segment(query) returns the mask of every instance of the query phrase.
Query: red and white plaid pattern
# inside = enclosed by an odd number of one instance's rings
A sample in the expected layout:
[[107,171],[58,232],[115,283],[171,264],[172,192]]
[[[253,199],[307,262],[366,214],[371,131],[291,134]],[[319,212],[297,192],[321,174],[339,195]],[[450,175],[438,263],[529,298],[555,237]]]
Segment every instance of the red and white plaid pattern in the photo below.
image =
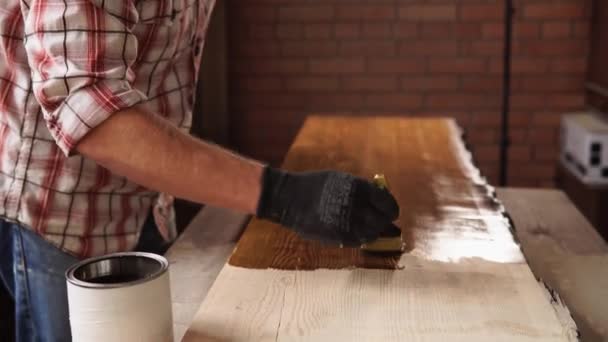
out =
[[[141,227],[157,198],[157,194],[112,173],[92,161],[75,154],[74,148],[81,138],[114,113],[137,104],[143,105],[185,131],[189,130],[197,71],[206,28],[215,0],[0,0],[0,217],[19,223],[35,231],[60,248],[79,257],[85,257],[132,249],[137,241]],[[156,211],[156,217],[173,217],[166,209],[173,201],[169,198],[162,198],[165,209]],[[163,236],[170,236],[170,226],[161,222]]]

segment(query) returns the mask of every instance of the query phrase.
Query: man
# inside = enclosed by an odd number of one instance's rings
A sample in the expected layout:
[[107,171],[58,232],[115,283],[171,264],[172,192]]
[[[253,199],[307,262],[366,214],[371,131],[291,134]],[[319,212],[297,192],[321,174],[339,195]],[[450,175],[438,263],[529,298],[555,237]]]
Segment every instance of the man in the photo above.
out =
[[175,236],[171,218],[172,197],[157,192],[249,213],[280,223],[307,238],[347,246],[356,246],[385,234],[399,235],[399,231],[391,222],[398,216],[398,205],[389,193],[351,175],[334,171],[291,173],[269,167],[189,136],[194,86],[205,32],[214,0],[0,0],[0,273],[3,284],[15,301],[16,335],[18,341],[66,341],[70,339],[64,276],[64,270],[80,258],[133,249],[137,244],[144,221],[156,200],[155,216],[160,233],[169,240]]

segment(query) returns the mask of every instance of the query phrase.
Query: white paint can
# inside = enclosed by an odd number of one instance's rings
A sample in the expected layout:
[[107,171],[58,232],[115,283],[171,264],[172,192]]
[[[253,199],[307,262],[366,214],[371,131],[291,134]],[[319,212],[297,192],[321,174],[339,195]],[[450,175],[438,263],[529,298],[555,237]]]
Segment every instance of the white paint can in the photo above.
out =
[[173,342],[173,329],[171,299],[168,266],[168,261],[163,257],[152,253],[128,252],[126,253],[117,253],[85,260],[73,266],[66,272],[71,331],[73,342],[104,342],[108,341],[123,342]]

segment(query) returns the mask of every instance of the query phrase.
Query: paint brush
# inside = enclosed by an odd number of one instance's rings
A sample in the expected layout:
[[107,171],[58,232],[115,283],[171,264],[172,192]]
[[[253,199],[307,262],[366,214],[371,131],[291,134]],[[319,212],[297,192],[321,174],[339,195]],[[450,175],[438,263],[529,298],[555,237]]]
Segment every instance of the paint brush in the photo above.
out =
[[[405,245],[402,239],[401,235],[392,237],[381,236],[376,240],[372,242],[362,245],[361,248],[363,251],[375,253],[401,253],[404,251]],[[373,183],[377,186],[383,189],[388,189],[388,183],[385,176],[382,174],[376,174],[373,179]]]

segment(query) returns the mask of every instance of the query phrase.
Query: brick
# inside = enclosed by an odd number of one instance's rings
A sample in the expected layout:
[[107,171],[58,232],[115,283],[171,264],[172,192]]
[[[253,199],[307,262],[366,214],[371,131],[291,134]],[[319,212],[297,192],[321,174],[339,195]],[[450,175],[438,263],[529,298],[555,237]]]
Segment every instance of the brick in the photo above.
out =
[[231,60],[231,72],[238,74],[261,74],[265,75],[280,74],[288,74],[301,73],[307,71],[307,61],[303,59],[270,58],[253,59],[248,58],[249,59],[237,60]]
[[[509,114],[509,126],[515,128],[527,127],[530,124],[531,120],[531,115],[528,111],[522,112],[514,111],[512,110]],[[512,135],[511,139],[519,139],[524,140],[525,138],[525,134],[523,137],[521,136],[513,137]],[[520,133],[523,132],[525,133],[525,131],[521,131]]]
[[298,76],[300,77],[289,78],[285,79],[285,85],[288,90],[315,91],[321,91],[334,90],[338,89],[339,85],[339,80],[334,77],[310,77]]
[[381,4],[373,5],[350,4],[337,7],[337,19],[360,20],[368,21],[373,20],[389,20],[395,18],[395,9],[393,5],[385,5]]
[[277,6],[252,5],[248,4],[243,4],[238,6],[232,6],[232,10],[231,14],[237,22],[256,23],[269,23],[277,21]]
[[498,172],[499,172],[497,163],[494,162],[490,163],[487,162],[483,163],[478,163],[478,168],[480,169],[481,173],[486,179],[489,184],[496,184],[498,181]]
[[391,28],[390,24],[386,23],[364,23],[362,29],[362,37],[367,38],[391,38]]
[[511,187],[538,187],[539,183],[537,179],[533,178],[523,178],[515,176],[512,176],[512,175],[508,173],[508,183],[507,185]]
[[245,78],[236,78],[230,85],[241,91],[263,92],[270,91],[276,91],[282,89],[282,83],[280,77],[249,77]]
[[363,72],[365,64],[363,58],[327,58],[329,59],[311,60],[310,63],[310,71],[313,73],[342,74],[356,73]]
[[540,41],[530,41],[514,47],[514,53],[521,53],[529,56],[552,57],[580,56],[582,54],[586,54],[587,48],[587,42],[576,39],[569,40],[561,39],[562,40]]
[[308,24],[304,29],[304,34],[306,38],[311,39],[327,39],[331,37],[332,33],[332,28],[330,24]]
[[279,96],[269,93],[264,96],[260,96],[263,94],[255,93],[243,93],[231,96],[231,105],[233,105],[236,110],[246,110],[251,108],[264,109],[289,109],[300,108],[308,103],[308,99],[300,94],[283,94]]
[[534,146],[534,154],[533,159],[540,161],[549,162],[553,164],[559,157],[559,153],[560,153],[558,145],[554,144],[548,145],[538,145]]
[[346,41],[341,43],[339,49],[339,54],[345,56],[383,56],[388,57],[396,55],[396,47],[394,41],[387,41],[369,40],[367,41]]
[[335,56],[338,50],[337,44],[333,41],[315,40],[301,40],[299,41],[288,41],[282,42],[281,47],[282,54],[285,56],[300,57],[298,56],[317,57],[328,57]]
[[[520,57],[516,56],[512,59],[511,66],[511,72],[516,75],[521,74],[544,74],[548,72],[549,68],[549,64],[547,60],[542,58],[536,58]],[[504,65],[502,64],[504,63],[502,58],[493,58],[490,62],[490,73],[502,73]]]
[[[496,95],[474,94],[467,92],[464,93],[448,93],[444,94],[438,93],[431,93],[426,96],[426,106],[431,109],[446,109],[450,110],[457,109],[464,109],[469,110],[473,108],[477,109],[490,108],[499,108],[500,100]],[[472,119],[476,120],[477,116]]]
[[571,33],[572,26],[570,22],[563,22],[547,22],[542,25],[542,36],[546,38],[562,38],[569,37]]
[[559,91],[578,91],[582,92],[584,88],[584,78],[580,76],[563,76],[563,74],[548,74],[550,75],[538,76],[524,76],[520,78],[520,84],[515,88],[524,92],[536,92]]
[[316,94],[308,99],[308,104],[318,111],[331,110],[358,111],[365,105],[364,97],[359,94]]
[[547,126],[543,127],[536,127],[531,131],[529,132],[528,137],[528,142],[532,144],[555,144],[558,140],[557,129]]
[[483,145],[481,146],[475,146],[473,150],[473,155],[476,161],[481,163],[490,162],[495,162],[499,160],[499,145]]
[[512,162],[514,163],[509,163],[508,174],[515,179],[532,179],[536,181],[540,178],[546,179],[550,179],[554,177],[555,173],[555,166],[548,163],[540,163],[518,162]]
[[504,15],[504,8],[501,1],[501,3],[491,4],[461,4],[460,9],[459,15],[461,19],[466,20],[471,20],[490,21],[499,20],[503,19]]
[[503,42],[499,41],[473,41],[466,50],[465,55],[470,56],[468,55],[477,56],[498,56],[502,55],[504,50],[504,46]]
[[460,84],[459,80],[455,77],[430,76],[418,77],[411,77],[407,76],[402,79],[401,84],[402,89],[408,91],[423,91],[452,90],[456,90],[460,88]]
[[435,21],[456,20],[456,5],[406,5],[399,8],[399,18],[404,19],[418,21]]
[[435,56],[439,55],[444,56],[456,56],[459,52],[459,46],[458,42],[451,40],[418,40],[414,41],[410,41],[404,42],[399,45],[399,55],[404,56]]
[[367,76],[363,77],[350,77],[345,80],[344,85],[344,89],[349,90],[359,90],[382,91],[393,91],[397,90],[397,77],[393,76]]
[[336,38],[355,38],[360,37],[361,31],[360,26],[359,24],[347,23],[338,23],[340,24],[335,24],[334,30],[334,34]]
[[538,23],[516,22],[513,27],[513,34],[516,41],[520,39],[526,39],[526,40],[535,38],[539,38],[541,33],[541,25]]
[[524,5],[523,10],[523,14],[524,18],[539,19],[571,19],[584,18],[587,14],[585,8],[585,1],[574,1],[576,2],[562,3],[539,3],[535,4],[533,3]]
[[420,108],[422,105],[422,97],[418,95],[383,93],[385,94],[371,94],[366,97],[366,107],[370,109],[397,110],[411,110]]
[[253,24],[248,31],[251,38],[260,39],[264,40],[265,39],[270,39],[274,38],[274,26],[271,24]]
[[525,129],[511,129],[509,132],[509,140],[514,144],[527,142],[527,130]]
[[240,126],[246,129],[257,126],[260,127],[268,126],[273,124],[281,127],[286,126],[293,125],[295,120],[295,122],[302,121],[305,116],[305,113],[298,113],[298,111],[291,112],[288,114],[280,109],[266,109],[262,110],[254,108],[251,108],[240,114],[238,122],[234,122],[235,126]]
[[466,139],[467,143],[474,144],[497,144],[499,141],[499,131],[495,129],[472,129],[466,131]]
[[548,64],[546,59],[530,58],[523,57],[519,58],[516,57],[512,62],[512,72],[517,73],[545,73],[548,69]]
[[586,72],[588,65],[587,58],[583,57],[576,57],[572,58],[561,58],[552,60],[550,64],[550,70],[553,72],[567,74],[581,74]]
[[435,58],[430,60],[429,67],[429,72],[457,73],[482,72],[486,70],[486,64],[484,59],[474,58]]
[[530,146],[526,145],[513,145],[508,148],[508,157],[509,161],[518,162],[530,161],[532,158],[532,152]]
[[400,22],[395,23],[393,26],[393,33],[396,38],[410,38],[417,37],[419,32],[418,25],[417,23],[407,22],[400,21]]
[[[475,129],[482,128],[487,129],[487,127],[491,127],[498,128],[501,124],[501,114],[498,110],[498,106],[494,106],[495,108],[491,111],[485,110],[482,112],[473,112],[471,124]],[[494,104],[498,104],[498,101],[494,101]],[[495,99],[498,100],[498,97],[494,96]]]
[[304,26],[300,24],[285,23],[281,23],[276,26],[276,31],[277,37],[282,38],[299,38],[303,37],[304,33]]
[[577,38],[583,38],[587,39],[590,37],[591,31],[591,26],[589,22],[590,21],[583,20],[585,21],[578,21],[574,22],[573,27],[573,36]]
[[463,76],[461,80],[463,90],[487,92],[488,91],[497,91],[502,89],[502,77],[492,76]]
[[495,22],[491,23],[483,23],[481,30],[482,30],[482,36],[485,38],[503,38],[504,36],[504,24],[498,22],[494,23]]
[[334,35],[338,38],[357,38],[361,36],[361,26],[358,24],[346,23],[342,23],[338,24],[334,24]]
[[275,41],[271,40],[255,40],[257,41],[242,42],[234,47],[236,51],[239,56],[250,57],[272,57],[280,55],[280,48],[279,44]]
[[296,6],[281,7],[279,10],[279,20],[287,22],[298,22],[321,21],[328,21],[332,19],[334,15],[334,10],[333,6],[325,5],[298,5]]
[[583,93],[577,94],[563,94],[557,93],[549,96],[550,100],[547,102],[550,108],[566,110],[573,110],[584,109],[585,103],[585,97]]
[[478,23],[444,23],[440,25],[436,23],[422,23],[420,27],[420,37],[425,38],[440,38],[471,39],[479,38],[482,36],[481,25]]
[[369,71],[373,73],[409,74],[416,73],[423,73],[426,65],[424,60],[418,59],[394,58],[373,58],[369,60],[368,65]]
[[532,118],[531,122],[534,127],[539,127],[548,126],[555,127],[560,126],[561,122],[561,117],[562,117],[561,113],[536,112],[532,114]]
[[514,110],[521,109],[534,109],[532,110],[544,109],[546,105],[546,100],[544,96],[536,94],[535,95],[519,94],[512,94],[511,99],[511,106]]

